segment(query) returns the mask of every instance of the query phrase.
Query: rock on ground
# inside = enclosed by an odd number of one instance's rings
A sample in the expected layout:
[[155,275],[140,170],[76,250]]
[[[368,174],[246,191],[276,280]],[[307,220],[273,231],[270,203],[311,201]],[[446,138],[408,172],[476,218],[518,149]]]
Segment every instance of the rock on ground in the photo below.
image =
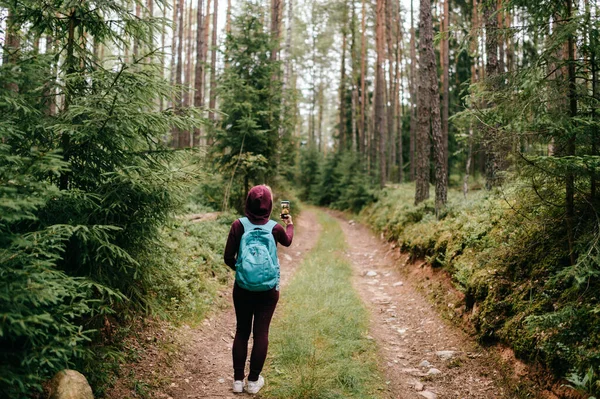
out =
[[437,397],[438,396],[434,393],[430,391],[422,391],[424,392],[419,392],[419,394],[427,399],[436,399]]
[[74,370],[67,369],[59,372],[52,378],[50,385],[50,399],[93,399],[93,392],[85,376]]

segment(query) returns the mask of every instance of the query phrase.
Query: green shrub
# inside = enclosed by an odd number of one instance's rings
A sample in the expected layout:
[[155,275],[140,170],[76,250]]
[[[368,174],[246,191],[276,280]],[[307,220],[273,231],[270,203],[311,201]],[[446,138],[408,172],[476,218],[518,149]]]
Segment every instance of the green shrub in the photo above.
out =
[[543,201],[526,185],[514,184],[502,193],[474,192],[466,200],[458,191],[450,191],[446,212],[439,221],[435,216],[432,200],[426,201],[417,206],[413,205],[414,189],[410,184],[384,190],[379,196],[378,201],[365,208],[361,215],[372,227],[393,241],[398,241],[402,249],[409,252],[412,258],[425,258],[433,267],[443,267],[452,277],[457,288],[465,293],[465,306],[481,342],[502,342],[512,347],[517,355],[529,361],[538,361],[562,378],[572,371],[577,375],[584,375],[590,367],[597,369],[600,364],[600,295],[600,253],[598,245],[600,238],[595,220],[588,207],[581,206],[577,239],[578,263],[570,267],[568,248],[565,242],[566,228],[562,220],[562,210]]
[[[55,3],[50,13],[44,2],[2,2],[2,7],[27,29],[18,30],[21,47],[14,57],[0,66],[3,83],[0,87],[0,257],[2,264],[0,279],[0,397],[25,398],[58,370],[92,361],[100,364],[94,345],[101,340],[104,325],[126,321],[134,312],[151,313],[161,300],[156,298],[156,282],[168,274],[159,260],[166,251],[162,238],[162,229],[183,205],[194,175],[187,154],[170,151],[162,144],[173,129],[192,129],[201,123],[194,111],[158,111],[155,102],[174,98],[176,91],[152,65],[141,65],[142,59],[128,63],[117,60],[99,62],[89,50],[88,43],[107,45],[124,40],[143,43],[160,24],[156,19],[141,18],[118,2],[90,1],[75,3]],[[49,33],[63,53],[38,54],[32,42]],[[59,98],[47,93],[61,93],[59,102],[52,112],[47,101]],[[73,39],[69,26],[88,40]],[[118,23],[106,24],[108,16]]]

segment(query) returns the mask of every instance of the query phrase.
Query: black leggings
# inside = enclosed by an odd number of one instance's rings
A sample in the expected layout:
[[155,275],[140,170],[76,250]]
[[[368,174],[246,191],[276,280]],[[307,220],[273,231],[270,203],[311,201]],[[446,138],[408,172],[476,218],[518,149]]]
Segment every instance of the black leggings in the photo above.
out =
[[233,297],[237,323],[236,333],[232,349],[234,372],[234,380],[243,380],[245,373],[245,365],[247,357],[249,337],[253,330],[253,346],[250,361],[250,372],[247,380],[257,381],[267,356],[269,326],[279,298],[279,292],[276,288],[262,292],[254,292],[243,289],[234,284]]

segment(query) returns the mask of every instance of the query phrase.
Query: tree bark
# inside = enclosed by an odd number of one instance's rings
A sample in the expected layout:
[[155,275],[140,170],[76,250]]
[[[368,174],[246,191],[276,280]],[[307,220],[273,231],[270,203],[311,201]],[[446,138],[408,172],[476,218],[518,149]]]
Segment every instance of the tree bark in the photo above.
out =
[[231,0],[228,0],[227,4],[226,19],[226,33],[229,34],[231,33]]
[[271,0],[271,35],[274,45],[271,51],[270,59],[273,61],[277,61],[279,57],[279,51],[280,47],[279,40],[280,42],[281,20],[281,0]]
[[416,52],[416,35],[414,23],[414,13],[413,0],[411,0],[411,26],[410,49],[410,55],[411,59],[409,84],[410,96],[410,126],[409,149],[409,161],[410,165],[409,176],[409,181],[414,181],[416,177],[416,162],[415,158],[417,138],[417,116],[416,111],[418,98],[416,76],[417,71],[416,68],[417,61]]
[[[590,34],[590,44],[591,52],[590,56],[592,83],[592,95],[593,99],[592,112],[592,121],[595,122],[597,118],[597,109],[596,102],[600,100],[598,95],[597,56],[597,42],[595,36],[590,28],[589,36]],[[592,171],[591,180],[591,184],[590,195],[592,203],[595,202],[597,196],[598,174]],[[593,134],[592,137],[591,155],[597,156],[598,152],[600,139],[597,134]]]
[[433,46],[433,30],[430,0],[421,0],[420,9],[420,35],[419,46],[420,64],[418,106],[418,139],[417,182],[415,200],[416,205],[429,197],[429,152],[430,148],[429,131],[431,122],[434,151],[436,190],[436,213],[437,215],[446,202],[447,193],[446,188],[447,177],[443,167],[444,160],[439,101],[439,90],[435,54]]
[[[204,0],[198,0],[197,7],[197,20],[196,43],[196,53],[195,76],[194,84],[195,88],[194,97],[194,106],[201,109],[204,105],[204,70],[205,64],[203,60],[203,55],[205,43],[204,40],[204,16],[203,14]],[[201,130],[196,128],[194,132],[193,145],[198,147],[201,143]]]
[[[171,85],[174,86],[176,81],[176,72],[177,40],[178,12],[179,8],[178,3],[185,0],[173,0],[173,10],[172,27],[171,50],[171,54],[169,76]],[[171,145],[174,147],[178,147],[178,138],[175,132],[175,129],[173,129]],[[176,108],[177,98],[171,98],[167,106],[170,107]]]
[[378,141],[379,175],[379,182],[381,187],[384,187],[386,180],[386,160],[385,153],[387,129],[385,122],[385,107],[384,109],[385,93],[384,61],[385,57],[384,43],[385,37],[385,0],[376,0],[376,50],[377,54],[376,67],[376,74],[375,111],[374,117],[375,129],[375,134]]
[[[177,28],[177,62],[175,74],[175,83],[177,87],[177,98],[175,99],[177,112],[179,112],[183,106],[182,78],[183,70],[183,53],[184,31],[184,0],[180,0],[178,4],[178,9],[177,13],[178,17]],[[180,129],[176,129],[174,140],[176,140],[176,147],[181,148],[184,143],[183,140],[183,133]]]
[[352,77],[351,81],[352,89],[351,118],[351,140],[350,147],[353,152],[357,152],[358,148],[357,131],[358,127],[357,118],[357,112],[359,105],[359,94],[360,74],[359,57],[356,42],[357,25],[356,22],[356,12],[355,1],[351,1],[351,6],[352,8],[350,29],[351,31],[351,43],[350,47],[352,71],[351,73]]
[[340,100],[339,111],[339,150],[342,152],[347,149],[346,128],[345,114],[346,112],[345,101],[346,69],[346,58],[347,36],[347,26],[348,22],[347,17],[348,12],[346,3],[344,3],[344,16],[342,20],[343,25],[342,28],[342,53],[340,73],[339,102]]
[[324,150],[323,141],[323,127],[324,105],[324,86],[322,77],[321,75],[319,80],[318,95],[318,120],[317,129],[318,151],[321,152]]
[[[384,102],[386,111],[386,120],[387,124],[386,129],[387,154],[385,171],[386,170],[389,179],[391,172],[391,168],[395,163],[397,145],[396,145],[394,124],[396,117],[396,104],[398,95],[398,91],[395,82],[394,67],[395,49],[394,51],[395,42],[393,39],[395,29],[392,20],[397,17],[399,13],[395,14],[393,10],[393,4],[396,0],[385,0],[385,23],[386,53],[388,75],[385,93],[386,93]],[[395,18],[392,18],[393,13]]]
[[366,16],[367,12],[366,7],[366,0],[362,0],[361,34],[361,58],[360,65],[361,63],[360,72],[360,111],[359,134],[359,153],[364,157],[366,154],[365,144],[366,140],[366,103],[367,99],[366,94],[366,45]]
[[[497,19],[494,14],[497,8],[496,0],[484,0],[483,5],[483,14],[485,22],[486,36],[485,44],[486,54],[486,78],[492,91],[496,86],[496,81],[498,73],[498,58],[497,53],[498,49],[497,30]],[[497,179],[498,163],[495,145],[494,144],[494,133],[491,127],[486,128],[485,137],[486,160],[485,164],[486,174],[486,187],[488,190],[497,185]],[[488,103],[487,108],[493,107],[493,103]]]
[[[139,55],[139,51],[140,43],[138,39],[134,39],[133,52],[133,57],[136,61]],[[134,3],[135,9],[135,15],[137,19],[141,19],[141,5],[138,1]]]
[[[471,62],[471,86],[478,82],[479,67],[478,54],[478,48],[479,50],[478,42],[479,38],[478,33],[478,13],[477,6],[478,8],[477,0],[473,0],[472,6],[471,29],[471,40],[470,44]],[[468,192],[468,181],[470,176],[473,153],[473,130],[474,132],[473,121],[469,127],[468,145],[467,158],[465,168],[465,174],[463,182],[463,194],[466,199]],[[476,105],[472,104],[473,108]]]
[[[64,64],[65,71],[67,76],[74,74],[76,70],[75,43],[75,33],[78,26],[77,18],[73,10],[68,17],[68,33],[66,47],[66,52]],[[71,150],[71,137],[67,132],[63,132],[61,136],[61,148],[64,162],[68,164],[70,160]],[[72,83],[68,79],[65,86],[64,103],[64,109],[65,113],[69,109],[75,90]],[[59,186],[60,190],[66,190],[70,188],[70,171],[62,171],[59,178]]]
[[[574,218],[575,214],[574,207],[575,177],[573,171],[568,171],[566,177],[566,206],[567,230],[569,245],[570,259],[571,265],[575,265],[576,262],[574,230]],[[575,60],[575,36],[570,32],[567,40],[568,60],[569,104],[569,112],[572,122],[577,116],[578,111],[577,98],[577,94]],[[572,156],[576,155],[575,137],[575,133],[571,133],[567,139],[566,150],[566,156]],[[573,15],[573,0],[567,0],[567,19],[571,19]]]
[[[19,59],[19,54],[21,45],[20,41],[19,30],[14,12],[13,10],[9,9],[8,12],[6,26],[6,38],[3,57],[3,64],[17,64]],[[17,84],[12,82],[7,84],[7,89],[15,93],[19,91],[19,88]]]
[[[187,27],[185,27],[184,41],[185,49],[185,60],[183,98],[182,104],[183,108],[188,108],[192,102],[192,90],[191,92],[192,84],[192,68],[193,60],[192,62],[193,39],[192,41],[193,34],[192,30],[193,24],[193,7],[190,3],[188,8],[186,6],[187,14]],[[180,140],[180,146],[183,148],[191,147],[192,141],[192,132],[188,131],[181,131]]]
[[497,0],[497,19],[498,35],[500,38],[498,41],[498,73],[502,75],[505,71],[505,49],[504,45],[505,43],[504,36],[505,38],[504,25],[505,20],[503,10],[503,0]]
[[403,24],[401,15],[401,0],[397,1],[397,22],[396,26],[397,30],[396,35],[395,62],[395,88],[401,92],[400,101],[399,102],[396,96],[395,127],[394,125],[397,139],[397,156],[395,161],[398,166],[398,182],[402,184],[404,177],[403,162],[404,164],[403,153],[402,128],[402,119],[403,109],[402,105],[404,97],[404,91],[401,71],[402,55],[403,29]]
[[216,119],[216,115],[214,111],[216,107],[216,65],[217,43],[217,28],[218,6],[218,0],[212,0],[214,1],[212,29],[211,50],[210,90],[209,107],[209,119],[214,122]]
[[442,69],[442,87],[443,97],[441,121],[442,121],[442,137],[444,156],[443,169],[444,167],[444,173],[448,174],[448,149],[449,127],[449,33],[450,35],[449,28],[450,27],[449,18],[450,14],[449,7],[450,0],[444,0],[444,7],[442,25],[441,55]]
[[[165,72],[166,64],[164,51],[165,53],[166,37],[166,7],[162,7],[163,11],[162,17],[163,19],[161,30],[161,54],[160,58],[161,68],[161,77],[165,79]],[[159,105],[159,110],[162,111],[164,110],[164,100],[162,96],[160,96]]]

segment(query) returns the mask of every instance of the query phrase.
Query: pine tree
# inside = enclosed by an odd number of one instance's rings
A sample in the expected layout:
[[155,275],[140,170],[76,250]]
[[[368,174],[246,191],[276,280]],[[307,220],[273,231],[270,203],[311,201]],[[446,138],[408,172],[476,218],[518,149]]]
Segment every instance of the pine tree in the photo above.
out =
[[[84,363],[94,357],[88,343],[99,338],[99,328],[109,315],[118,321],[134,310],[151,309],[156,288],[155,279],[167,281],[167,272],[156,256],[166,250],[160,243],[161,230],[181,204],[188,177],[170,167],[174,154],[161,144],[173,127],[184,129],[197,125],[198,120],[192,115],[156,110],[157,98],[170,99],[174,93],[170,83],[161,79],[161,69],[142,65],[153,45],[150,35],[160,26],[142,8],[137,16],[135,7],[104,1],[59,3],[48,13],[46,3],[1,1],[0,8],[6,8],[19,24],[11,26],[20,43],[18,57],[0,65],[0,74],[9,85],[0,85],[0,213],[0,258],[4,283],[0,299],[0,311],[3,315],[2,338],[0,345],[0,397],[26,398],[59,369]],[[103,46],[121,45],[121,55],[130,43],[137,43],[138,56],[130,63],[116,58],[109,63],[97,62]],[[60,63],[54,62],[59,56],[50,45],[42,55],[33,45],[45,34],[62,54]],[[47,94],[60,93],[49,112]]]
[[271,59],[271,51],[275,45],[263,22],[264,16],[262,8],[254,4],[248,3],[240,10],[240,14],[232,18],[232,33],[226,39],[225,60],[227,66],[219,80],[219,95],[221,99],[221,107],[226,113],[213,135],[214,140],[213,155],[224,176],[231,177],[231,181],[243,187],[241,197],[226,198],[226,206],[240,205],[251,183],[261,182],[276,175],[275,161],[278,140],[281,84],[279,80],[273,81],[272,76],[280,67],[279,62]]

